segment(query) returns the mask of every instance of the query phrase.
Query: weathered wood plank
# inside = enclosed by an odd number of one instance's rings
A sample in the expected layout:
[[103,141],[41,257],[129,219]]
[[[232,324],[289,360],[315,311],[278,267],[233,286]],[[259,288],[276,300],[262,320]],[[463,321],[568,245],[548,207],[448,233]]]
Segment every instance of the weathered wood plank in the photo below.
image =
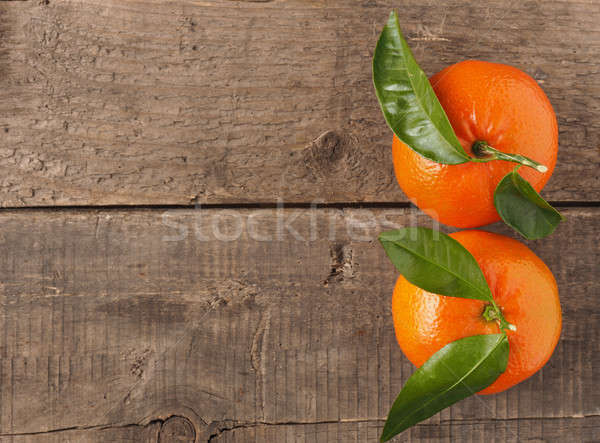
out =
[[[600,436],[600,417],[596,416],[588,418],[551,418],[500,420],[478,420],[471,422],[460,420],[431,425],[417,425],[396,440],[404,442],[493,441],[511,442],[516,443],[526,441],[563,441],[567,438],[573,442],[596,441]],[[344,422],[331,424],[303,425],[292,424],[240,426],[217,433],[207,441],[216,443],[275,442],[355,442],[376,441],[383,422],[367,421],[353,423]],[[541,426],[545,429],[542,438],[535,430]],[[499,438],[499,434],[504,434],[506,438]]]
[[[175,210],[162,214],[155,211],[9,211],[0,213],[0,244],[7,253],[0,256],[0,436],[71,428],[140,426],[176,414],[190,419],[201,442],[216,433],[215,441],[270,441],[268,435],[285,435],[313,442],[340,441],[375,441],[388,408],[412,369],[395,343],[388,303],[396,274],[374,238],[378,231],[396,224],[432,225],[429,219],[410,209],[266,210]],[[552,268],[561,290],[564,319],[562,338],[551,361],[539,373],[516,388],[498,395],[471,398],[446,410],[409,434],[415,440],[479,433],[511,442],[516,435],[549,440],[571,438],[575,426],[585,441],[598,437],[597,418],[600,392],[594,388],[600,313],[597,302],[598,247],[592,239],[598,230],[600,208],[565,210],[567,219],[550,241],[531,242],[531,246]]]
[[[295,201],[405,201],[394,180],[390,158],[390,134],[377,107],[370,79],[370,58],[378,33],[391,8],[400,6],[394,1],[357,1],[320,2],[308,0],[279,2],[62,0],[46,2],[0,2],[0,206],[211,203]],[[548,199],[562,201],[599,201],[600,72],[596,55],[600,47],[600,3],[568,0],[516,2],[490,0],[466,3],[458,0],[443,2],[408,0],[401,4],[401,20],[416,56],[428,74],[463,59],[476,58],[513,64],[534,76],[546,90],[559,116],[561,146],[557,171],[544,193]]]
[[[507,437],[501,441],[509,443],[527,441],[540,441],[540,434],[535,431],[544,426],[544,441],[564,441],[567,434],[570,441],[585,442],[597,441],[600,431],[600,417],[593,416],[585,418],[546,418],[503,420],[479,420],[471,422],[464,420],[450,421],[438,424],[420,424],[403,434],[401,441],[408,442],[447,442],[451,437],[464,436],[464,440],[479,441],[500,441],[497,436],[503,433]],[[357,442],[376,441],[383,423],[382,421],[353,421],[310,424],[295,423],[267,424],[258,423],[237,425],[231,424],[216,430],[205,439],[199,440],[214,443],[298,442]],[[142,442],[155,443],[159,437],[159,426],[152,424],[149,431],[139,426],[132,426],[121,429],[81,430],[69,430],[33,435],[12,437],[14,443],[62,443],[69,441],[80,443],[115,442]],[[172,443],[193,443],[192,439],[185,439],[180,436],[178,441],[174,439]],[[7,437],[0,437],[0,442],[9,441]]]

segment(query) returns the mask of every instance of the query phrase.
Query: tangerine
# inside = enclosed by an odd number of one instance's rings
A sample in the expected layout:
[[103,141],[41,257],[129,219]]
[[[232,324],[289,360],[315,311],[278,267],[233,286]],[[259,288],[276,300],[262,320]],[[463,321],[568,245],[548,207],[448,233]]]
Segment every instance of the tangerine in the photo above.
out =
[[[509,346],[509,357],[506,371],[492,384],[479,394],[489,394],[503,391],[533,375],[548,361],[558,341],[561,330],[561,311],[557,286],[552,273],[540,258],[521,242],[505,236],[482,231],[462,231],[450,235],[472,254],[482,270],[496,303],[508,322],[516,326],[516,331],[507,331]],[[412,363],[419,367],[446,344],[467,336],[501,332],[498,323],[485,319],[486,302],[478,300],[444,296],[430,293],[412,284],[400,275],[394,290],[392,305],[393,319],[397,340],[403,352]]]
[[[431,77],[430,82],[462,146],[470,156],[477,157],[471,148],[476,141],[485,141],[495,149],[508,153],[526,156],[546,166],[548,170],[542,173],[528,167],[521,167],[518,172],[539,192],[550,178],[555,166],[558,147],[558,127],[556,117],[547,96],[530,76],[516,68],[501,64],[473,60],[458,63],[448,67]],[[499,160],[482,163],[471,162],[455,165],[439,164],[416,153],[394,135],[393,146],[393,160],[397,181],[409,199],[430,216],[447,225],[462,228],[478,227],[501,220],[494,206],[493,195],[498,182],[515,167],[515,163]]]

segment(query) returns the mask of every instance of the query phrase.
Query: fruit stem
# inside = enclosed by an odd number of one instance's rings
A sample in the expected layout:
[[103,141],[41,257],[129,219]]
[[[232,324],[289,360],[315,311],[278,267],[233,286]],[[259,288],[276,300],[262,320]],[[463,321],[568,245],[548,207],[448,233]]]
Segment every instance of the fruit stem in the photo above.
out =
[[513,331],[517,330],[516,326],[512,324],[507,322],[497,304],[492,300],[491,304],[487,304],[482,315],[486,321],[494,321],[498,322],[500,328],[504,330],[507,329]]
[[471,161],[482,162],[486,162],[494,160],[504,160],[513,162],[530,167],[542,173],[547,172],[548,168],[544,165],[522,155],[505,153],[494,148],[484,141],[478,140],[473,143],[472,147],[472,151],[476,158],[471,157]]

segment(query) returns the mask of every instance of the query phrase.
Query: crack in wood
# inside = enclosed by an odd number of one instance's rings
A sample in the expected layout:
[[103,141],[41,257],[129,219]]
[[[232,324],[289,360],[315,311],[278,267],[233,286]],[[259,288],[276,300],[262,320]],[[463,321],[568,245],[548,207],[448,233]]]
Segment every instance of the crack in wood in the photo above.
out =
[[263,420],[265,416],[265,399],[267,395],[266,388],[267,384],[265,379],[267,370],[265,361],[266,345],[271,325],[271,310],[268,308],[261,316],[259,324],[253,336],[250,353],[252,367],[257,374],[256,381],[257,386],[256,389],[257,393],[260,397],[260,408]]
[[313,421],[309,422],[295,421],[273,422],[258,421],[246,423],[237,423],[225,420],[223,421],[210,424],[213,426],[217,425],[217,429],[212,432],[207,439],[207,443],[210,443],[221,435],[226,432],[234,431],[237,429],[244,429],[262,426],[291,426],[314,425],[349,423],[369,423],[382,421],[385,419],[374,418],[376,419],[349,419],[331,420]]
[[[208,426],[215,428],[208,437],[207,443],[211,442],[225,432],[262,426],[296,426],[359,423],[379,423],[384,422],[385,418],[371,417],[373,418],[353,418],[334,420],[302,421],[285,421],[277,422],[259,421],[242,423],[226,420],[212,423]],[[170,416],[165,419],[156,418],[146,423],[130,423],[126,424],[112,423],[97,425],[80,425],[39,431],[4,433],[0,433],[0,437],[6,438],[15,437],[36,436],[73,431],[97,431],[113,429],[143,428],[158,424],[162,426],[166,422],[176,416]],[[550,417],[515,417],[507,418],[465,419],[456,418],[450,419],[442,419],[436,423],[421,423],[415,426],[423,427],[456,424],[476,424],[494,422],[507,422],[537,420],[548,421],[570,419],[587,419],[600,417],[600,412],[591,414],[580,414]]]
[[81,425],[59,428],[37,431],[5,433],[0,433],[0,437],[11,437],[36,436],[73,431],[99,431],[111,429],[119,429],[134,428],[138,427],[143,428],[157,424],[162,425],[165,420],[159,419],[154,419],[146,423],[129,423],[125,424],[115,423],[110,423],[98,425]]
[[[260,421],[243,423],[227,420],[211,423],[210,427],[216,427],[208,437],[207,443],[210,443],[226,432],[231,432],[240,429],[246,429],[264,426],[268,427],[275,426],[295,426],[318,425],[343,424],[354,423],[354,424],[367,423],[376,423],[380,424],[385,422],[386,418],[348,418],[350,419],[307,421],[286,421],[276,422]],[[550,417],[525,417],[505,418],[467,419],[454,418],[452,419],[442,419],[436,423],[419,423],[414,427],[438,427],[442,425],[463,424],[481,424],[499,422],[498,423],[519,421],[538,420],[548,421],[553,420],[576,419],[584,419],[596,417],[600,417],[600,414],[593,414]]]

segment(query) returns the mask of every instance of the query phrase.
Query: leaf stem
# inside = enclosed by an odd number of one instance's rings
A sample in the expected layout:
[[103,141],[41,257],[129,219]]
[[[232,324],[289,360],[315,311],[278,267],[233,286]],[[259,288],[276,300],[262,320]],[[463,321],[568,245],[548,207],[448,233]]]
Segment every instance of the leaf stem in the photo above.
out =
[[493,299],[490,304],[485,307],[483,314],[484,319],[488,321],[497,321],[501,329],[504,330],[509,329],[507,330],[515,331],[517,330],[516,326],[506,321],[500,309]]
[[513,162],[530,167],[542,173],[547,172],[548,168],[544,165],[537,162],[527,157],[517,154],[511,154],[505,153],[494,148],[484,141],[478,140],[473,143],[472,148],[475,158],[471,157],[471,161],[480,162],[488,162],[494,160],[504,160]]

